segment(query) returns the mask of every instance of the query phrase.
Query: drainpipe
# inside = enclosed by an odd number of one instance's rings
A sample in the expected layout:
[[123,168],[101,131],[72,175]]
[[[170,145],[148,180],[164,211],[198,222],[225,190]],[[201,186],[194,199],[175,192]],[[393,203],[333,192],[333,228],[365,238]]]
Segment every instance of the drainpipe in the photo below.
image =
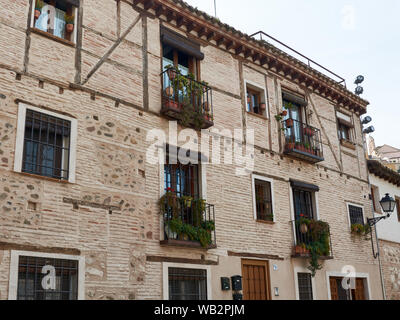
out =
[[[379,266],[380,275],[381,283],[383,298],[385,300],[387,300],[385,286],[383,272],[380,254],[380,250],[379,239],[378,235],[377,226],[375,225],[374,227],[377,246],[377,255]],[[372,188],[372,184],[371,186],[367,161],[365,159],[367,171],[367,175],[369,190],[373,189]],[[368,152],[366,140],[366,134],[363,133],[363,135],[364,151],[365,151],[367,156],[368,156]],[[370,203],[373,215],[373,218],[375,218],[375,212],[373,204],[371,200],[370,199]],[[360,123],[362,129],[363,127],[360,119]],[[371,228],[371,232],[372,234],[372,230]],[[371,233],[371,237],[373,236]]]

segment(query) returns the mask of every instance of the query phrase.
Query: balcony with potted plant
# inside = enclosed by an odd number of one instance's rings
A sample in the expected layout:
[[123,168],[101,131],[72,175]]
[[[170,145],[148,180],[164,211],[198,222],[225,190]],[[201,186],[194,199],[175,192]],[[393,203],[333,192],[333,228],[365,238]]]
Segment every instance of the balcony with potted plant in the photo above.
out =
[[212,95],[212,90],[206,82],[202,82],[196,81],[194,74],[183,75],[177,67],[170,65],[165,67],[166,70],[162,73],[163,92],[162,93],[162,106],[161,113],[170,119],[177,120],[182,126],[195,128],[197,130],[206,129],[212,127],[214,123]]
[[214,205],[207,204],[204,199],[196,199],[189,196],[179,196],[173,189],[168,189],[165,195],[159,201],[160,211],[163,218],[164,234],[164,240],[160,241],[161,245],[165,245],[183,247],[200,248],[208,250],[216,247],[215,216]]
[[313,163],[316,163],[324,161],[322,141],[320,130],[299,121],[289,118],[281,122],[282,126],[282,130],[284,133],[285,140],[284,149],[284,153],[291,156]]
[[294,236],[293,252],[292,257],[295,258],[304,258],[309,259],[309,266],[308,268],[315,277],[316,272],[322,268],[319,260],[324,260],[333,259],[332,247],[329,224],[325,222],[307,218],[303,215],[300,215],[300,218],[291,222],[293,230]]

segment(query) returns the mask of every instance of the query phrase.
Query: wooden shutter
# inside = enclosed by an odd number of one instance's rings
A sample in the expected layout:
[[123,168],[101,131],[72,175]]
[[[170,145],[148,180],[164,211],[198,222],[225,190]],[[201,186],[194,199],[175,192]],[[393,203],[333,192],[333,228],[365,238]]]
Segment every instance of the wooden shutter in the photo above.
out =
[[331,297],[331,300],[339,300],[339,297],[337,283],[336,278],[331,277],[330,280]]
[[397,210],[398,220],[400,223],[400,198],[396,197],[396,204]]
[[353,300],[366,300],[365,298],[365,294],[364,279],[362,279],[358,278],[357,280],[356,278],[356,290],[352,290],[353,292]]
[[270,287],[268,262],[262,261],[242,260],[242,273],[243,277],[242,281],[243,287],[243,296],[244,300],[270,300]]

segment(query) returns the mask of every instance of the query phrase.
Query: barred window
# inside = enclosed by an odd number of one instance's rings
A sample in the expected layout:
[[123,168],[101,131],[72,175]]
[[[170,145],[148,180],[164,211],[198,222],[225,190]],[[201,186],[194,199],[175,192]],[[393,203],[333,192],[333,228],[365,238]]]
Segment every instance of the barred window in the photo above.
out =
[[298,273],[298,284],[299,296],[299,300],[313,300],[312,280],[311,275],[310,273]]
[[68,180],[69,175],[70,142],[71,126],[71,122],[66,120],[28,109],[26,111],[23,160],[22,169],[23,172],[45,176],[58,179]]
[[174,268],[168,268],[169,290],[169,300],[207,300],[207,270],[194,269]]
[[300,219],[300,217],[304,217],[308,219],[312,219],[316,218],[314,216],[313,193],[309,191],[300,189],[293,189],[294,204],[295,214],[296,220]]
[[256,178],[255,183],[256,208],[257,210],[257,219],[265,221],[273,221],[272,195],[271,190],[271,183],[267,181],[257,180]]
[[78,296],[78,261],[74,260],[69,260],[50,258],[19,256],[18,271],[18,277],[17,300],[77,300]]
[[363,208],[361,207],[356,206],[352,205],[348,205],[351,225],[358,224],[364,225],[364,219],[363,212]]

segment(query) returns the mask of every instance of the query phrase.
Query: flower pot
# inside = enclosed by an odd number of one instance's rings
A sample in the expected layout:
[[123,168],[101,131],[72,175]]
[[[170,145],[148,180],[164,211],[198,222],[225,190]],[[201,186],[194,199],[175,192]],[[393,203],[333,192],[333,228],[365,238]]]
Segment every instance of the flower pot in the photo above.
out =
[[36,9],[34,13],[34,16],[36,20],[39,19],[40,15],[41,15],[41,11],[37,9]]
[[281,116],[283,117],[287,116],[288,113],[285,109],[283,112],[282,110]]
[[302,234],[306,234],[308,232],[308,228],[307,224],[304,223],[300,225],[300,231]]
[[173,100],[167,100],[165,103],[165,108],[168,109],[173,109],[177,111],[180,111],[179,105],[178,102],[177,102]]
[[287,119],[286,122],[286,127],[289,128],[293,127],[294,123],[293,119]]
[[314,136],[315,133],[313,129],[309,128],[304,128],[303,131],[304,135],[310,136],[310,137]]
[[170,69],[167,71],[168,75],[168,76],[171,81],[175,79],[176,75],[176,74],[175,70],[171,69]]
[[287,143],[286,145],[286,149],[289,150],[293,150],[295,147],[295,143]]
[[302,246],[298,245],[295,247],[295,254],[302,254],[303,250]]
[[260,109],[264,111],[266,108],[266,104],[265,103],[261,103],[260,105]]
[[74,29],[74,24],[66,24],[66,30],[68,33],[72,33]]
[[170,86],[166,88],[165,91],[166,96],[171,97],[174,95],[174,91],[173,87]]

